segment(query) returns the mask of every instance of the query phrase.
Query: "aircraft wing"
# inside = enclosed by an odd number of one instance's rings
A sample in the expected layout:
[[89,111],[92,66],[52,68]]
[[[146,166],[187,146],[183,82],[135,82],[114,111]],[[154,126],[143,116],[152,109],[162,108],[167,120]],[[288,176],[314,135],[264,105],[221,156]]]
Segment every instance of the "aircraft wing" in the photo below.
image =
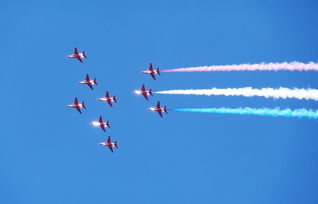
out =
[[145,90],[145,86],[146,85],[142,84],[141,92],[142,90],[143,92],[147,90]]
[[150,75],[155,81],[156,79],[154,73],[155,72],[151,72]]
[[148,96],[147,95],[144,91],[142,94],[145,98],[147,100],[148,100]]
[[78,51],[77,48],[74,48],[74,54],[77,55],[78,55]]
[[83,62],[82,60],[81,57],[77,56],[76,59],[78,59],[82,64]]
[[90,88],[93,90],[93,87],[91,83],[87,83],[87,84],[89,87]]
[[160,101],[158,101],[156,107],[156,108],[160,109],[161,108],[160,105]]
[[106,131],[106,130],[103,124],[100,125],[100,126],[105,133]]
[[107,100],[108,104],[112,107],[112,103],[109,99],[108,102]]
[[108,100],[109,98],[109,92],[107,90],[105,96]]
[[75,107],[77,111],[81,114],[82,113],[80,108],[78,107],[80,106],[77,106]]
[[149,66],[149,71],[153,71],[153,67],[151,62]]
[[86,81],[89,82],[90,80],[89,76],[90,75],[86,74]]
[[111,143],[111,139],[110,136],[108,136],[107,141],[107,143]]
[[109,148],[112,153],[113,151],[113,149],[111,145],[109,145],[108,148]]
[[75,97],[74,104],[74,105],[78,105],[78,101],[77,97]]
[[162,111],[157,111],[161,118],[163,118]]

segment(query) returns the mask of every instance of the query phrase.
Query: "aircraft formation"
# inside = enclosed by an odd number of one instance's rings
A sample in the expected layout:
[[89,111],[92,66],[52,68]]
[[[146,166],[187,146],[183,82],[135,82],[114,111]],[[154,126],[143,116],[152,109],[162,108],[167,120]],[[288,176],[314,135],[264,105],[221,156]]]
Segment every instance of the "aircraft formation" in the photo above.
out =
[[[78,84],[82,84],[86,85],[92,90],[94,90],[94,86],[98,85],[96,78],[95,77],[92,81],[90,78],[89,74],[86,74],[85,80],[83,80],[76,83]],[[108,136],[106,141],[104,142],[99,142],[98,144],[102,146],[108,147],[111,152],[114,152],[114,146],[117,150],[118,148],[118,143],[117,141],[113,142],[112,143],[111,138],[112,137]],[[86,109],[86,107],[84,101],[81,103],[79,103],[78,98],[79,97],[75,97],[73,104],[68,105],[65,107],[74,108],[81,114],[82,114],[82,109]],[[110,124],[108,120],[105,123],[100,115],[98,121],[95,121],[91,122],[91,125],[99,127],[105,132],[106,132],[106,128],[110,128]],[[109,92],[110,91],[106,91],[106,93],[104,97],[97,98],[96,100],[102,101],[108,103],[110,107],[113,107],[113,102],[117,103],[116,96],[110,97]],[[77,48],[74,48],[74,50],[73,54],[67,56],[67,58],[74,58],[78,60],[79,62],[83,63],[83,59],[87,57],[84,51],[80,52],[78,52]]]
[[[92,79],[90,77],[87,73],[84,80],[76,82],[81,85],[86,85],[92,90],[94,90],[94,86],[98,86],[96,78]],[[100,127],[105,133],[107,128],[110,128],[110,124],[109,120],[103,122],[103,118],[100,114],[98,121],[91,122],[91,126]],[[98,101],[107,102],[111,108],[113,106],[113,102],[117,103],[116,96],[110,96],[109,91],[106,91],[105,96],[95,99]],[[114,152],[114,148],[118,149],[118,141],[112,142],[110,135],[105,142],[99,142],[98,144],[102,146],[108,147],[111,152]],[[84,101],[80,104],[78,97],[75,97],[73,104],[66,105],[66,107],[76,109],[82,115],[82,109],[86,109]],[[84,63],[83,59],[87,57],[84,51],[78,52],[78,48],[74,48],[73,54],[67,56],[67,58],[76,58],[79,62]],[[152,89],[147,90],[143,83],[140,90],[135,90],[134,93],[138,95],[143,95],[146,100],[149,100],[148,96],[153,96]],[[156,81],[156,75],[160,75],[160,68],[154,69],[151,62],[147,70],[140,72],[143,74],[149,74]],[[164,112],[168,114],[166,106],[162,107],[160,105],[160,101],[158,101],[156,106],[148,108],[149,110],[157,112],[162,119]]]
[[[318,90],[312,89],[292,89],[284,88],[274,89],[270,88],[256,89],[249,87],[244,88],[210,89],[193,90],[195,89],[183,90],[176,90],[156,91],[155,94],[175,94],[198,95],[227,95],[240,95],[248,97],[255,96],[260,96],[278,98],[290,98],[312,100],[318,100]],[[247,64],[239,65],[215,66],[210,66],[183,68],[164,70],[161,72],[200,72],[223,71],[278,71],[282,70],[297,71],[318,71],[318,64],[316,63],[302,64],[304,63],[293,62],[295,63],[283,63],[255,64],[251,65]],[[288,109],[282,110],[278,108],[274,109],[262,108],[264,109],[256,109],[247,107],[243,108],[198,108],[170,109],[170,111],[179,112],[215,113],[224,114],[256,115],[269,116],[278,116],[317,119],[318,117],[318,110],[316,111],[301,109],[292,110]],[[107,128],[110,128],[110,124],[109,120],[103,121],[101,114],[97,121],[90,122],[92,126],[100,127],[105,133]],[[94,86],[98,86],[96,78],[92,79],[90,77],[87,73],[85,79],[76,83],[82,85],[86,85],[92,90],[94,90]],[[155,77],[161,75],[159,68],[154,69],[151,62],[148,69],[140,72],[142,74],[147,74],[154,80],[158,79]],[[99,101],[107,102],[110,107],[113,107],[113,104],[117,102],[116,96],[111,96],[108,90],[106,91],[105,96],[95,99]],[[145,84],[142,84],[141,89],[133,92],[134,94],[143,96],[148,101],[150,96],[153,96],[153,92],[151,88],[147,91]],[[84,101],[80,103],[78,97],[75,97],[73,104],[68,105],[65,107],[74,108],[81,114],[86,107]],[[168,114],[166,105],[162,107],[159,100],[155,106],[147,109],[151,111],[157,112],[162,119],[164,114],[164,113]],[[118,149],[118,141],[112,142],[110,136],[108,136],[106,141],[97,143],[100,145],[108,147],[111,152],[114,152],[114,148]],[[77,48],[74,48],[73,54],[67,56],[67,58],[74,58],[83,63],[83,59],[87,57],[84,51],[78,52]]]
[[[148,69],[148,70],[141,71],[141,74],[149,74],[155,81],[156,79],[155,75],[161,75],[160,73],[159,66],[157,69],[153,69],[153,66],[151,62]],[[143,95],[146,100],[150,100],[148,98],[149,95],[153,96],[152,88],[147,91],[144,84],[142,84],[142,86],[140,90],[135,90],[134,93],[138,95]],[[158,101],[156,106],[148,108],[148,110],[157,112],[160,116],[162,119],[163,117],[163,112],[168,113],[167,111],[167,107],[166,106],[162,107],[160,105],[160,101]]]

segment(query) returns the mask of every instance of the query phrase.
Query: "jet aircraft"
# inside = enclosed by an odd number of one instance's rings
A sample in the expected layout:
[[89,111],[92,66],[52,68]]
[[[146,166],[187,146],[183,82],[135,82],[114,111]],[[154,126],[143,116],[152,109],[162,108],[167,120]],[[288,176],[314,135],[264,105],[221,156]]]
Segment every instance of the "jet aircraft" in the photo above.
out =
[[159,66],[155,71],[153,68],[152,63],[150,63],[148,70],[142,71],[140,72],[143,74],[149,74],[155,81],[156,79],[155,74],[161,75],[160,74]]
[[102,116],[100,116],[98,121],[94,121],[91,123],[93,126],[97,126],[101,127],[101,128],[105,133],[106,131],[105,127],[111,128],[110,127],[109,121],[103,122]]
[[87,84],[89,87],[90,88],[93,90],[93,86],[91,85],[98,85],[95,77],[94,80],[90,80],[90,78],[88,74],[86,74],[86,79],[82,81],[79,81],[78,84]]
[[156,111],[160,116],[162,118],[163,117],[162,112],[169,113],[167,111],[167,107],[166,106],[162,107],[160,105],[160,101],[158,101],[156,107],[153,107],[147,108],[152,111]]
[[112,102],[116,102],[117,103],[116,97],[115,96],[111,97],[110,98],[109,93],[110,92],[106,91],[105,97],[98,98],[96,99],[102,101],[107,102],[112,108]]
[[81,59],[86,58],[87,58],[87,57],[84,51],[80,53],[78,52],[77,48],[74,48],[74,53],[72,55],[68,55],[67,58],[74,58],[78,59],[82,64],[83,62],[83,60]]
[[76,108],[76,109],[81,115],[82,111],[81,113],[81,108],[87,109],[86,108],[86,107],[83,100],[82,104],[80,104],[78,103],[78,99],[79,98],[75,97],[74,103],[66,106],[66,107],[75,108]]
[[151,90],[150,88],[148,92],[145,88],[145,86],[146,85],[142,84],[141,90],[135,90],[134,93],[138,95],[142,94],[145,98],[147,101],[148,99],[148,95],[149,95],[153,96],[152,92],[152,88]]
[[108,138],[106,142],[102,142],[98,143],[99,145],[106,146],[109,148],[111,152],[115,152],[113,150],[113,147],[116,147],[118,150],[118,145],[117,141],[113,142],[111,142],[111,139],[109,135]]

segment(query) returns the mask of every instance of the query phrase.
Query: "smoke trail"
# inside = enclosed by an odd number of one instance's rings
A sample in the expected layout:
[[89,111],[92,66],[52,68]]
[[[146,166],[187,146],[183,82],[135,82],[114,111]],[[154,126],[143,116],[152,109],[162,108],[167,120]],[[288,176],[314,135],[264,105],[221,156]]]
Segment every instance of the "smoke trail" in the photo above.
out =
[[318,64],[313,62],[311,62],[307,64],[299,62],[293,62],[289,63],[286,62],[282,63],[272,63],[264,64],[266,63],[254,64],[250,64],[230,65],[208,66],[191,67],[187,68],[183,68],[171,69],[163,70],[160,72],[202,72],[233,71],[318,71]]
[[170,111],[185,112],[207,113],[229,114],[250,115],[268,116],[277,117],[279,116],[284,117],[291,118],[289,117],[300,118],[317,119],[318,117],[318,110],[314,111],[305,109],[297,109],[293,110],[289,109],[280,110],[279,108],[271,109],[266,108],[256,109],[247,107],[243,108],[227,108],[221,107],[223,108],[199,108],[195,109],[191,108],[181,109],[170,109]]
[[254,89],[251,87],[246,87],[242,88],[233,88],[219,89],[215,88],[207,89],[196,89],[176,90],[172,90],[158,91],[154,93],[161,94],[167,94],[190,95],[204,95],[209,96],[213,95],[236,96],[252,97],[257,96],[261,96],[267,98],[276,98],[274,99],[283,98],[283,99],[290,98],[299,99],[314,100],[318,101],[318,89],[299,89],[295,88],[293,89],[285,88],[281,87],[277,89],[270,88]]

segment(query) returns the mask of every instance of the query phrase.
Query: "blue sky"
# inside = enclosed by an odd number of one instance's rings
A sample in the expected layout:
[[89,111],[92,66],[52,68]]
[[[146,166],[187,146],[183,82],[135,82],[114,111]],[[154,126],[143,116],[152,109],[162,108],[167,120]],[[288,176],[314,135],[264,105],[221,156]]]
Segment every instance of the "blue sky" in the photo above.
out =
[[[317,121],[306,119],[273,118],[269,117],[180,113],[171,112],[163,119],[145,109],[159,101],[171,108],[232,107],[280,107],[318,109],[317,103],[312,101],[233,97],[180,96],[156,95],[147,102],[140,96],[133,95],[132,91],[145,83],[147,87],[155,90],[216,87],[220,88],[252,86],[256,88],[269,87],[281,87],[318,88],[316,72],[248,72],[216,73],[165,73],[156,81],[138,73],[152,62],[163,69],[193,66],[288,61],[317,62],[317,9],[318,4],[314,1],[161,1],[5,1],[0,2],[0,23],[2,99],[0,150],[0,203],[159,203],[260,203],[297,203],[316,204],[318,200],[317,190],[318,180],[317,170],[318,154]],[[97,144],[109,135],[118,140],[120,149],[113,154]],[[98,119],[99,114],[110,121],[112,128],[106,133],[89,125],[90,121]],[[82,115],[64,106],[73,102],[75,95],[86,102],[87,109]],[[113,109],[95,99],[102,96],[107,89],[119,98]],[[66,55],[71,54],[74,47],[86,50],[88,57],[83,64],[71,59],[66,59]],[[84,79],[86,72],[97,79],[100,85],[93,91],[75,82]]]

